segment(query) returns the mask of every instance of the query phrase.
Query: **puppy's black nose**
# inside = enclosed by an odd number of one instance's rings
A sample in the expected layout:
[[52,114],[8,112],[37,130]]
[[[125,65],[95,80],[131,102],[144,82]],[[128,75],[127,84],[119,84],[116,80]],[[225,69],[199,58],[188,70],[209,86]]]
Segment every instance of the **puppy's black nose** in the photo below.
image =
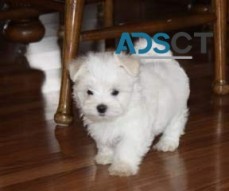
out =
[[97,111],[102,114],[106,112],[107,108],[107,106],[103,104],[101,104],[97,106]]

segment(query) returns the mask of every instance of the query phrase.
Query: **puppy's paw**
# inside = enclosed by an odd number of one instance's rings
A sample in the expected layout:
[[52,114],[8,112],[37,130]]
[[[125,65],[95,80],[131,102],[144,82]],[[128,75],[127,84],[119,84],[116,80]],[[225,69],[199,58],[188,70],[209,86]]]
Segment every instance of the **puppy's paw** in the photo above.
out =
[[170,151],[170,152],[174,151],[178,148],[179,144],[179,140],[173,139],[162,138],[153,148],[159,151],[167,152]]
[[109,167],[109,174],[113,176],[129,176],[137,174],[137,167],[135,168],[131,167],[131,166],[124,162],[121,162],[113,164]]
[[106,154],[98,154],[95,156],[95,160],[97,164],[104,165],[111,164],[112,162],[112,155]]

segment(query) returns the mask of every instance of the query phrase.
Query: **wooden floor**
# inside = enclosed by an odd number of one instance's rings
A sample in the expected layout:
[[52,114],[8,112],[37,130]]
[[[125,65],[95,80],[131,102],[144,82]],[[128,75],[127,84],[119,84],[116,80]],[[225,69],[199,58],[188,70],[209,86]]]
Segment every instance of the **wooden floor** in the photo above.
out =
[[57,91],[42,92],[42,88],[46,82],[46,73],[50,73],[53,81],[58,80],[58,70],[44,71],[28,68],[23,57],[19,56],[13,57],[10,64],[0,60],[0,159],[0,191],[141,191],[176,191],[195,190],[218,191],[229,190],[229,96],[218,97],[211,93],[212,71],[212,61],[199,55],[193,61],[182,62],[191,79],[191,95],[189,103],[190,115],[185,135],[182,137],[179,149],[172,153],[164,153],[151,150],[144,159],[138,175],[127,178],[112,177],[108,175],[107,166],[97,166],[94,162],[93,158],[96,152],[95,144],[81,124],[76,111],[74,123],[69,127],[63,128],[56,126],[53,120],[53,115],[56,109],[59,95]]

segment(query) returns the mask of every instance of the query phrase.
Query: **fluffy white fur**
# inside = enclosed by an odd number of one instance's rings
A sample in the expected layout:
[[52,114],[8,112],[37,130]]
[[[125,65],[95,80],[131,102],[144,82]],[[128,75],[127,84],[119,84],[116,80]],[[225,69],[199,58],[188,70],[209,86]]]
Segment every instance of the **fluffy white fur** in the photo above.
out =
[[[111,175],[127,176],[134,175],[138,172],[139,166],[144,156],[150,148],[152,142],[156,136],[162,133],[161,138],[154,148],[161,151],[173,151],[178,147],[180,137],[183,133],[188,115],[187,102],[189,95],[189,81],[187,76],[176,60],[152,59],[138,60],[136,57],[125,55],[118,56],[110,52],[103,53],[91,53],[74,61],[70,65],[69,69],[71,78],[74,82],[74,97],[83,117],[84,122],[88,129],[89,134],[93,137],[97,144],[98,152],[95,158],[96,162],[103,165],[110,164],[109,171]],[[141,39],[136,45],[136,50],[145,47],[145,42]],[[101,104],[107,108],[101,112],[97,109]],[[159,56],[151,50],[146,56]],[[153,42],[154,46],[161,47]],[[171,51],[165,55],[171,55]]]

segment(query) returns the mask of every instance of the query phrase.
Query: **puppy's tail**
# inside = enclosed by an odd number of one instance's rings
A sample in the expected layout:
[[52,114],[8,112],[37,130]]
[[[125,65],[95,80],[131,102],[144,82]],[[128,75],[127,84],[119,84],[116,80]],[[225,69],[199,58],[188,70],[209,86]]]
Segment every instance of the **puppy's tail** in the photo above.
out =
[[163,50],[165,47],[163,45],[159,44],[152,40],[152,46],[150,50],[147,53],[141,54],[138,53],[139,50],[144,49],[147,47],[147,41],[144,39],[139,39],[135,44],[135,49],[137,53],[136,56],[136,57],[140,58],[142,63],[152,63],[152,60],[156,61],[157,60],[163,60],[164,58],[158,58],[161,57],[165,57],[166,60],[167,59],[172,56],[172,52],[170,51],[169,51],[165,53],[160,54],[156,52],[155,51],[154,49],[156,48],[160,50]]

